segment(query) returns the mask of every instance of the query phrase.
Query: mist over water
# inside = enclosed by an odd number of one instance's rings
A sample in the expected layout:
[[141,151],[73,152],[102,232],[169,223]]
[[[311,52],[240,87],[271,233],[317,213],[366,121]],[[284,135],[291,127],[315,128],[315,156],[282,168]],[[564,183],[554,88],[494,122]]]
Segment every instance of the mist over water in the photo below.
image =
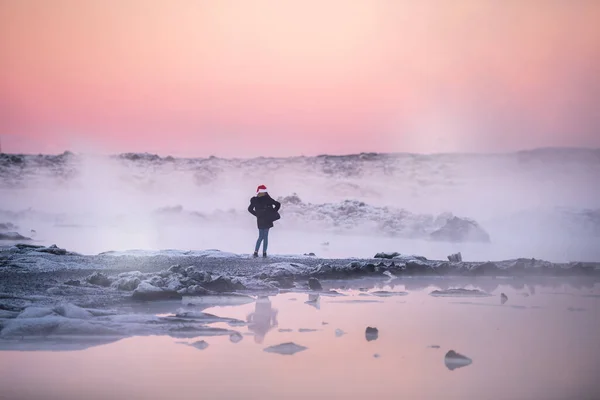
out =
[[[246,253],[253,251],[257,223],[245,209],[258,184],[266,184],[272,197],[283,199],[282,218],[271,232],[269,252],[280,254],[313,252],[326,257],[368,257],[379,251],[395,251],[420,254],[430,258],[443,258],[452,252],[462,251],[465,260],[503,259],[521,257],[558,261],[600,261],[600,150],[548,149],[506,154],[365,154],[346,156],[238,159],[179,159],[141,154],[130,154],[111,157],[68,153],[57,156],[33,156],[0,155],[0,222],[14,222],[20,233],[44,244],[55,244],[84,253],[133,249],[216,249]],[[476,221],[490,236],[492,243],[452,243],[429,240],[429,233],[443,225],[449,214]]]

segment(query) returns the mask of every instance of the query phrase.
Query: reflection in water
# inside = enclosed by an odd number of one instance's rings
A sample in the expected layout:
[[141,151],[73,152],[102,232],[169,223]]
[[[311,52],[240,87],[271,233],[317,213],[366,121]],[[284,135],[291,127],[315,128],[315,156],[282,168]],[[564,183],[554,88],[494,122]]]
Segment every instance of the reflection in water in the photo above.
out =
[[255,343],[263,343],[266,334],[272,329],[278,325],[277,318],[278,311],[272,307],[272,304],[268,296],[261,296],[256,300],[255,307],[255,311],[247,316],[248,329],[254,333]]
[[[555,289],[538,286],[536,296],[523,297],[523,293],[532,292],[533,285],[523,289],[497,279],[463,281],[465,288],[480,288],[500,284],[498,290],[473,302],[458,298],[433,297],[428,294],[436,287],[458,287],[460,280],[440,281],[432,279],[423,291],[410,291],[401,303],[397,297],[380,297],[377,303],[349,303],[374,290],[368,282],[345,281],[345,285],[357,289],[343,292],[345,301],[321,295],[319,309],[304,305],[308,293],[288,293],[261,298],[254,304],[235,305],[218,303],[206,309],[206,303],[179,310],[187,301],[165,303],[158,308],[166,315],[157,316],[149,303],[148,314],[120,315],[81,320],[82,328],[100,323],[124,330],[129,337],[108,345],[91,347],[80,352],[20,351],[27,341],[17,338],[5,340],[7,326],[23,325],[23,333],[32,334],[35,327],[42,328],[34,349],[42,349],[57,331],[47,337],[47,325],[26,319],[1,320],[0,347],[10,351],[0,351],[0,398],[79,400],[83,389],[87,399],[126,398],[165,399],[176,393],[179,400],[203,398],[218,399],[243,398],[248,400],[278,398],[294,400],[342,398],[346,400],[381,399],[540,399],[551,400],[600,398],[600,385],[596,377],[600,355],[597,339],[600,328],[600,286],[589,290],[575,290],[557,280]],[[177,335],[191,327],[190,338],[183,346],[173,336],[172,328],[178,328]],[[374,341],[366,341],[368,326],[385,333]],[[65,328],[75,328],[76,319],[64,318]],[[237,341],[249,332],[260,345],[248,340]],[[501,293],[507,295],[508,303],[501,305]],[[408,285],[417,281],[407,277],[402,281]],[[248,319],[247,329],[237,321]],[[379,289],[389,291],[394,290],[388,285]],[[232,321],[239,333],[230,330]],[[398,284],[399,290],[407,290],[405,285]],[[70,343],[81,339],[69,336]],[[278,332],[278,324],[286,328]]]

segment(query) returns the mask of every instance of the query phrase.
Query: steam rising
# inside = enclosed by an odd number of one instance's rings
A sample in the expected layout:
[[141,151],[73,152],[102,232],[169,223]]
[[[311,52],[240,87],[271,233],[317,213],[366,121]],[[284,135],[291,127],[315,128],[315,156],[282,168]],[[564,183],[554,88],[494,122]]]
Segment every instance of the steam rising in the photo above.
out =
[[[217,248],[228,251],[249,253],[255,239],[255,220],[244,210],[257,185],[266,184],[274,198],[295,195],[302,206],[290,204],[272,233],[271,246],[275,253],[300,253],[315,252],[323,256],[371,256],[379,251],[418,253],[431,258],[441,258],[460,250],[466,259],[503,259],[517,257],[533,257],[557,261],[600,260],[600,188],[595,182],[600,174],[600,150],[549,149],[499,155],[451,154],[426,155],[404,154],[365,154],[346,156],[238,159],[179,159],[143,154],[127,154],[110,157],[67,153],[57,156],[0,155],[0,222],[13,222],[26,237],[33,228],[37,234],[35,239],[47,244],[56,243],[71,250],[87,253],[138,248],[145,249],[196,249]],[[431,232],[436,220],[448,213],[475,220],[491,236],[491,244],[434,242],[406,232]],[[360,215],[339,206],[348,201],[361,205]]]

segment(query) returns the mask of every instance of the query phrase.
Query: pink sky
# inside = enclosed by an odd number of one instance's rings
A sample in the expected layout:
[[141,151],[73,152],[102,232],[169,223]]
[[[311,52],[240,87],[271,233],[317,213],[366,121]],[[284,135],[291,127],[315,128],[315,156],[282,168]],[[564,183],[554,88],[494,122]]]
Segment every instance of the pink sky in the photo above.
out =
[[0,139],[5,152],[61,152],[65,150],[106,152],[147,151],[165,155],[230,156],[339,154],[366,151],[505,151],[548,146],[600,147],[600,23],[600,1],[525,0],[505,1],[467,0],[410,1],[396,0],[203,0],[0,0]]

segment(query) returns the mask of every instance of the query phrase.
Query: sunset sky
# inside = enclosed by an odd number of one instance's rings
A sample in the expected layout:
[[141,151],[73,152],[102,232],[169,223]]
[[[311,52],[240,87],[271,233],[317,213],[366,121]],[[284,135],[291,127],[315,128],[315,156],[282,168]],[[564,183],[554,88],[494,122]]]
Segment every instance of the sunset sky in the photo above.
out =
[[364,151],[401,152],[506,151],[549,146],[600,147],[600,0],[419,0],[0,0],[0,140],[4,152],[57,153],[66,150],[112,153],[132,151],[191,156],[274,156],[354,153]]

